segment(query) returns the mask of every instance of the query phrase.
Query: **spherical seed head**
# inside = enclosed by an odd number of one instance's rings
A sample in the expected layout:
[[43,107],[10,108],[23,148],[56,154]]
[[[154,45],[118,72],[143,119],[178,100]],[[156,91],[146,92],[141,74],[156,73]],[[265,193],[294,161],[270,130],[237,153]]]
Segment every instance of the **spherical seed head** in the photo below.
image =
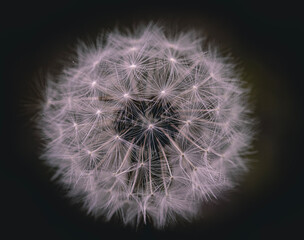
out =
[[[69,187],[70,196],[82,196],[85,208],[94,215],[102,215],[109,219],[114,215],[119,215],[125,223],[137,224],[148,220],[158,228],[175,221],[177,215],[189,219],[196,214],[201,202],[219,197],[223,191],[235,186],[236,176],[246,170],[246,161],[244,157],[252,139],[251,122],[248,118],[248,109],[246,97],[246,89],[242,87],[239,77],[229,59],[221,57],[201,40],[202,38],[193,32],[168,37],[157,25],[150,26],[136,29],[133,35],[124,35],[117,32],[103,36],[107,41],[98,42],[96,46],[81,45],[78,49],[74,66],[64,68],[64,74],[57,76],[55,81],[48,79],[45,102],[39,124],[46,140],[46,147],[43,156],[49,164],[57,169],[59,178],[63,184]],[[204,50],[203,45],[209,50]]]

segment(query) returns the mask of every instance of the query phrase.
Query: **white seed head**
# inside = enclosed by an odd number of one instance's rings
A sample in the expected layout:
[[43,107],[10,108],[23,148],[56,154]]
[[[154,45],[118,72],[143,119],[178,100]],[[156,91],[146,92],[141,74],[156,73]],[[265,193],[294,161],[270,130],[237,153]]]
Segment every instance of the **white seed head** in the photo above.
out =
[[127,224],[136,224],[148,221],[157,227],[162,227],[175,221],[177,215],[189,219],[197,214],[202,202],[220,197],[223,191],[233,187],[237,181],[237,176],[246,170],[246,161],[244,157],[250,145],[252,136],[246,95],[247,91],[242,85],[234,66],[229,59],[220,56],[214,51],[194,33],[185,33],[174,36],[168,36],[156,25],[136,29],[133,34],[125,35],[117,32],[106,35],[95,47],[83,44],[78,48],[74,65],[64,68],[62,75],[47,80],[45,101],[39,122],[39,126],[46,140],[46,145],[43,157],[49,165],[57,169],[60,181],[69,188],[70,196],[81,197],[87,211],[97,216],[102,215],[109,219],[114,215],[118,215]]

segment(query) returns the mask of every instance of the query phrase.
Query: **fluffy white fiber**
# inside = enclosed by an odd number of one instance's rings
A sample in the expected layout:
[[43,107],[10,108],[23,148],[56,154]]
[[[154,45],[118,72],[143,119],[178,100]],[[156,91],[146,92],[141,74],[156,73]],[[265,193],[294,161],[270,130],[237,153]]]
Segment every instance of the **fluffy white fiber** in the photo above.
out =
[[74,64],[65,68],[60,76],[48,77],[45,92],[45,100],[39,123],[45,142],[44,159],[57,170],[57,177],[67,187],[70,196],[81,200],[89,213],[109,219],[114,215],[118,215],[126,224],[137,224],[142,221],[151,223],[158,228],[176,220],[177,215],[189,220],[198,213],[202,202],[219,197],[224,191],[233,187],[239,174],[246,170],[246,161],[244,157],[252,139],[251,128],[251,121],[248,116],[246,89],[242,85],[230,59],[222,57],[194,32],[167,35],[163,28],[156,25],[149,25],[124,35],[118,31],[102,36],[93,45],[79,44]]

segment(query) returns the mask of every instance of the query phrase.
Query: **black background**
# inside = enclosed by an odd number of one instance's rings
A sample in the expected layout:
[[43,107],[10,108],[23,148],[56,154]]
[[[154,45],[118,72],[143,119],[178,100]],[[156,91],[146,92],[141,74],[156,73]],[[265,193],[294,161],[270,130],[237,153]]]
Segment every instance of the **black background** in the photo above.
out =
[[[99,1],[93,2],[63,1],[56,3],[54,1],[23,3],[14,2],[2,7],[0,23],[1,29],[1,131],[2,143],[0,171],[1,183],[1,235],[8,234],[2,239],[20,239],[28,237],[32,239],[181,239],[270,239],[282,237],[292,239],[302,236],[303,216],[303,138],[303,42],[303,19],[300,6],[290,1],[285,2],[229,1],[196,2],[190,1],[171,2],[159,1],[133,2],[113,1],[109,2]],[[159,231],[147,226],[136,229],[121,226],[119,222],[114,220],[106,224],[102,219],[95,220],[80,210],[80,205],[74,204],[64,197],[64,192],[59,186],[49,180],[53,173],[38,159],[39,151],[39,143],[29,122],[30,110],[22,105],[32,96],[31,87],[41,71],[57,66],[55,61],[64,56],[64,52],[74,44],[76,39],[87,39],[96,37],[99,31],[104,29],[109,30],[116,26],[129,27],[141,21],[161,20],[177,28],[203,28],[211,40],[224,49],[229,48],[231,53],[240,61],[244,70],[244,78],[252,88],[251,97],[255,110],[254,114],[259,120],[257,139],[254,143],[256,153],[252,155],[251,171],[245,176],[239,188],[225,199],[209,204],[202,213],[202,218],[191,223],[184,223]]]

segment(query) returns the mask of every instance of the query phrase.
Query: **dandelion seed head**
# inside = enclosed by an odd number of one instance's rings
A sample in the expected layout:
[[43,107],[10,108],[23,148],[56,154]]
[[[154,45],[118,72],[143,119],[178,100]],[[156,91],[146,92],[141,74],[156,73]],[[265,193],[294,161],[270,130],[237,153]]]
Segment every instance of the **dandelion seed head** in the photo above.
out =
[[246,95],[248,91],[243,86],[238,73],[231,60],[221,56],[206,43],[201,36],[193,32],[173,35],[167,35],[158,25],[151,25],[134,30],[132,34],[126,35],[116,31],[105,36],[94,46],[82,44],[78,48],[73,66],[65,66],[62,75],[47,79],[45,99],[38,125],[46,141],[46,145],[43,157],[49,165],[57,169],[57,175],[62,184],[68,187],[70,196],[79,199],[80,195],[88,213],[110,219],[114,216],[119,216],[125,224],[149,223],[160,228],[176,221],[178,215],[189,220],[199,212],[201,203],[219,198],[224,191],[235,186],[239,175],[246,171],[247,161],[245,156],[252,140],[252,123]]

